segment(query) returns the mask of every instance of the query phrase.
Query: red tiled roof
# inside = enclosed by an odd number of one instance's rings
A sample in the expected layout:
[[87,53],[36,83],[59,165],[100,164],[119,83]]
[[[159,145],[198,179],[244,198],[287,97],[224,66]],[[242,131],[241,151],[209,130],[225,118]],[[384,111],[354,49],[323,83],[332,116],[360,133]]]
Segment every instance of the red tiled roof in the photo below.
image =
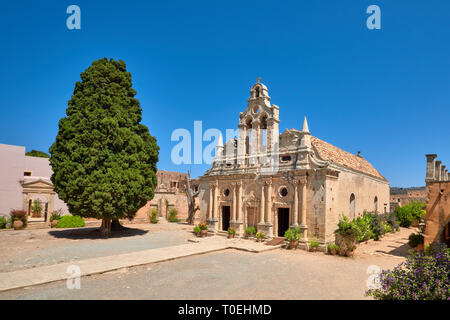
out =
[[311,140],[312,144],[316,149],[322,159],[330,161],[342,166],[379,178],[383,180],[387,181],[370,163],[361,156],[354,155],[326,142],[315,137],[311,135]]

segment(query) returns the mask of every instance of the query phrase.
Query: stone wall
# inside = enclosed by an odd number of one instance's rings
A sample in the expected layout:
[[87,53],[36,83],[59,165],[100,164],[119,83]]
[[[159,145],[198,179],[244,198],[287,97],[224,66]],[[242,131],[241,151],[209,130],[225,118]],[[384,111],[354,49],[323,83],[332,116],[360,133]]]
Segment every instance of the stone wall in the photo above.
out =
[[426,221],[425,236],[425,246],[432,243],[444,242],[450,247],[449,227],[450,219],[450,180],[447,171],[442,169],[441,161],[436,161],[436,155],[426,155],[427,159],[427,164],[426,187],[427,193],[426,210],[425,223]]

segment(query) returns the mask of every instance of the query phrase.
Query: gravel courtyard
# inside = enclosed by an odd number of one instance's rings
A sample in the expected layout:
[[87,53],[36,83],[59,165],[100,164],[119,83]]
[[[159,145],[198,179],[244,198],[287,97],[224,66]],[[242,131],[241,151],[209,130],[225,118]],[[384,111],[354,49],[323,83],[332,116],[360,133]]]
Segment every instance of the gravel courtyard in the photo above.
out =
[[[128,268],[81,278],[81,289],[68,290],[65,281],[1,292],[0,299],[371,299],[364,296],[368,277],[367,268],[374,265],[383,269],[392,268],[402,262],[409,248],[407,238],[413,229],[403,229],[398,233],[389,235],[377,242],[373,241],[359,246],[354,259],[307,252],[301,250],[291,251],[280,249],[256,254],[231,249],[218,252],[194,256],[153,264]],[[109,239],[96,239],[93,247],[93,239],[66,239],[60,244],[60,238],[55,242],[51,238],[40,242],[39,252],[46,255],[47,263],[50,259],[65,257],[70,259],[71,254],[61,255],[64,247],[68,247],[82,258],[89,254],[104,255],[154,246],[170,246],[171,240],[174,244],[185,243],[191,235],[189,226],[177,224],[163,224],[149,227],[148,232],[143,235]],[[81,244],[84,249],[80,250],[75,247]],[[152,229],[157,226],[160,230]]]
[[101,238],[97,227],[87,227],[80,229],[44,229],[13,231],[0,231],[0,244],[9,250],[0,250],[0,272],[7,272],[78,260],[144,250],[177,245],[187,243],[187,239],[194,236],[190,232],[193,227],[182,224],[166,223],[150,224],[127,224],[128,229],[124,232],[114,233],[112,237],[108,239]]

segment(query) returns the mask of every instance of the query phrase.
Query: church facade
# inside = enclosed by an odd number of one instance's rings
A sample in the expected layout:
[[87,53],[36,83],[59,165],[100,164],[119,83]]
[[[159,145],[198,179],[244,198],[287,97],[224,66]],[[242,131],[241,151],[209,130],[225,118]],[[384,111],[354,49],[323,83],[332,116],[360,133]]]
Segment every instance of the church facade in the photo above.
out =
[[207,222],[209,229],[216,232],[225,231],[230,227],[235,229],[238,235],[243,235],[247,227],[253,226],[268,237],[283,237],[285,231],[289,228],[299,227],[303,234],[303,241],[314,238],[323,244],[334,241],[334,233],[341,214],[354,218],[366,211],[375,212],[389,212],[389,182],[366,160],[362,156],[349,153],[311,135],[305,117],[302,130],[291,129],[279,134],[279,107],[271,103],[267,87],[258,80],[252,88],[245,111],[240,113],[238,127],[238,138],[231,139],[224,144],[219,140],[213,165],[200,179],[200,204],[201,218]]

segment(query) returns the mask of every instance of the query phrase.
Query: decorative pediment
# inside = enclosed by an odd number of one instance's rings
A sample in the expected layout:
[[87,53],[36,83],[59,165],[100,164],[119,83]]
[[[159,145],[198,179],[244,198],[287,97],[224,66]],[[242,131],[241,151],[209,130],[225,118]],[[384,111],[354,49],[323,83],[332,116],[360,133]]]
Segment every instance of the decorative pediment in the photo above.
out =
[[38,180],[26,181],[22,181],[22,187],[27,188],[44,188],[48,189],[49,188],[53,188],[53,183],[52,185],[51,181],[44,179],[36,179]]

